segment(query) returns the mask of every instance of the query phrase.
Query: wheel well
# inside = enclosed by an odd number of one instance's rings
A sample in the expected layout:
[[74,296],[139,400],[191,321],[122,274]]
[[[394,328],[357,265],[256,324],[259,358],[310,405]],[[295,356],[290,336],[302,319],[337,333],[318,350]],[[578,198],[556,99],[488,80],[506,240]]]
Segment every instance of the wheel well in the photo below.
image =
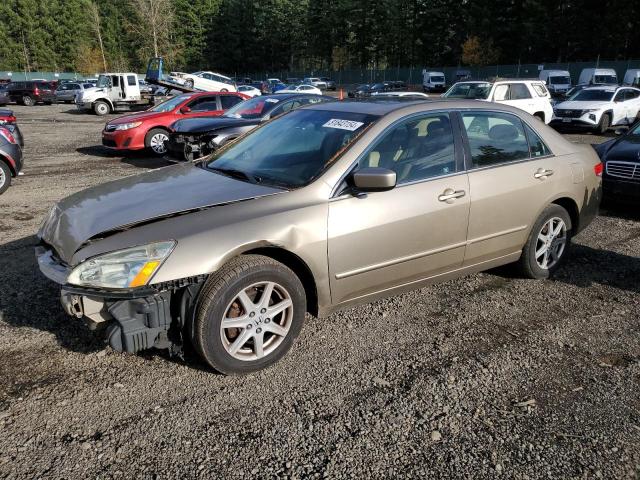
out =
[[275,247],[262,247],[247,251],[242,254],[255,254],[269,257],[285,265],[293,271],[298,277],[302,283],[304,288],[307,301],[307,311],[316,317],[318,314],[318,298],[316,284],[311,270],[303,260],[295,254],[281,248]]
[[8,166],[12,176],[14,177],[17,176],[17,171],[16,171],[14,166],[11,161],[10,161],[2,155],[0,155],[0,162],[4,163]]
[[564,208],[568,213],[570,217],[572,225],[571,228],[573,232],[578,231],[579,227],[579,212],[577,204],[570,198],[565,197],[554,200],[552,203],[560,206]]
[[545,120],[545,116],[544,112],[539,111],[534,113],[533,116],[538,117],[544,122]]

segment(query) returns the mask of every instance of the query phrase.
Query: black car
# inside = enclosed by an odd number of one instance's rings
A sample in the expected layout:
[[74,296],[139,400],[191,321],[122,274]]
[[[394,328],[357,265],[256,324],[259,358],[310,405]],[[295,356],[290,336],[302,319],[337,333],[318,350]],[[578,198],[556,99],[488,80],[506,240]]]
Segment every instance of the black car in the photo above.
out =
[[12,178],[18,175],[22,168],[22,149],[11,125],[0,125],[0,194],[4,193],[10,186]]
[[0,106],[4,106],[10,103],[10,98],[9,98],[7,85],[0,85]]
[[640,203],[640,121],[628,130],[624,135],[595,146],[596,151],[604,163],[603,182],[603,200],[618,203]]
[[209,154],[230,141],[251,130],[261,123],[286,112],[307,105],[323,102],[329,102],[337,100],[331,97],[312,94],[279,94],[258,96],[237,104],[220,117],[204,117],[179,120],[171,125],[169,139],[165,144],[169,156],[181,160],[193,160]]
[[54,103],[56,99],[55,94],[56,86],[54,82],[40,81],[19,81],[8,84],[8,95],[10,100],[17,103],[28,106],[32,106],[40,102],[44,103],[48,105]]
[[357,86],[352,90],[348,90],[348,97],[351,98],[360,98],[370,96],[371,92],[371,85],[369,84],[362,84]]

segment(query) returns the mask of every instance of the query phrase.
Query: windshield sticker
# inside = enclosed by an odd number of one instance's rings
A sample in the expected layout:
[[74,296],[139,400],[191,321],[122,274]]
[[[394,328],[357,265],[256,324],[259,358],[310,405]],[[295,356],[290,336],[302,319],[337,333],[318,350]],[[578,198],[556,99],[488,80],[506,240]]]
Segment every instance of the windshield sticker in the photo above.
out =
[[267,98],[269,99],[265,99],[266,102],[275,103],[279,102],[279,99],[271,98]]
[[340,119],[331,119],[324,124],[323,127],[341,129],[343,130],[354,131],[361,127],[364,123],[360,122]]

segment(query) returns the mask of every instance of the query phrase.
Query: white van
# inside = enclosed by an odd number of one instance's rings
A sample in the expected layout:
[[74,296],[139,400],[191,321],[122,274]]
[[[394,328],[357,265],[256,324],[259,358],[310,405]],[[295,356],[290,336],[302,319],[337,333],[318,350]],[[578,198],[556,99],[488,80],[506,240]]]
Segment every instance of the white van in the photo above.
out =
[[617,85],[618,83],[617,73],[614,69],[594,68],[587,68],[582,70],[579,79],[579,84],[602,84]]
[[628,85],[640,88],[640,69],[628,69],[625,74],[623,82],[624,85]]
[[429,71],[423,70],[423,90],[425,93],[430,92],[444,92],[446,88],[445,76],[443,72]]
[[542,70],[538,78],[546,83],[547,88],[552,94],[557,95],[566,93],[571,87],[571,79],[569,71],[559,70]]

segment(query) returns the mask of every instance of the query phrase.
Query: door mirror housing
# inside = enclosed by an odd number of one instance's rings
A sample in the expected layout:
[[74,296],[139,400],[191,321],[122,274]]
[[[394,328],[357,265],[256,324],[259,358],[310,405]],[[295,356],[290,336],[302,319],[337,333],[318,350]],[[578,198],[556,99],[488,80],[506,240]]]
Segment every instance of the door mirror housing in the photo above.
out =
[[183,106],[180,110],[181,113],[186,114],[190,113],[192,110],[191,108],[187,106]]
[[355,172],[352,177],[354,187],[358,190],[364,192],[386,191],[392,189],[396,186],[397,179],[396,172],[389,169],[377,167],[366,167]]

